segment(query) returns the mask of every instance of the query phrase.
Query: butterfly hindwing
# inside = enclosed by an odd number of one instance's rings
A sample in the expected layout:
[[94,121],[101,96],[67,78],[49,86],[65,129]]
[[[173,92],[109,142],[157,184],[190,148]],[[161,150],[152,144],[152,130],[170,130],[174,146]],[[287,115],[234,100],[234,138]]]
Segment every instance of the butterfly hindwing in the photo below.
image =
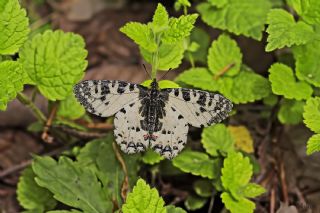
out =
[[180,88],[176,88],[174,89],[162,89],[161,92],[169,93],[168,104],[175,108],[182,116],[184,116],[189,124],[196,127],[205,127],[220,122],[227,117],[232,108],[232,103],[227,99],[221,95],[207,92],[206,91],[190,89]]
[[102,117],[106,117],[110,116],[114,114],[121,109],[125,105],[129,103],[137,101],[142,94],[146,91],[145,87],[135,84],[121,81],[105,80],[88,80],[78,83],[74,88],[74,92],[76,97],[79,101],[89,112],[97,115]]
[[159,121],[163,124],[160,131],[154,133],[156,140],[150,143],[152,149],[160,154],[166,158],[171,159],[177,155],[184,147],[186,143],[188,130],[189,126],[185,118],[181,114],[177,112],[175,108],[174,108],[167,103],[165,107],[164,106],[165,116]]
[[149,141],[144,139],[144,136],[148,134],[147,131],[143,130],[141,127],[140,121],[143,119],[139,113],[139,110],[141,106],[141,101],[137,101],[126,105],[115,115],[114,122],[115,130],[114,128],[114,133],[116,140],[117,144],[120,146],[121,150],[125,152],[130,154],[138,152],[145,151],[149,144]]

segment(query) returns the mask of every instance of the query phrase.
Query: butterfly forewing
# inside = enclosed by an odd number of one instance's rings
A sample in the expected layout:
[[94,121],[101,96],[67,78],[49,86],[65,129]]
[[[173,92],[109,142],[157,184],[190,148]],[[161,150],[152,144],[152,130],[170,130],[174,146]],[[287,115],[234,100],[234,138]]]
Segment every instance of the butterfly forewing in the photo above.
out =
[[227,117],[232,108],[232,103],[227,99],[221,95],[207,92],[206,91],[190,89],[182,88],[177,88],[173,89],[164,89],[160,91],[169,94],[169,96],[167,104],[175,108],[187,121],[191,125],[197,127],[205,127],[220,122]]
[[124,107],[126,104],[138,101],[140,95],[146,91],[145,87],[135,84],[121,81],[105,80],[88,80],[78,83],[74,88],[74,92],[76,97],[79,101],[85,108],[89,112],[97,115],[102,117],[106,117],[110,116],[114,114]]

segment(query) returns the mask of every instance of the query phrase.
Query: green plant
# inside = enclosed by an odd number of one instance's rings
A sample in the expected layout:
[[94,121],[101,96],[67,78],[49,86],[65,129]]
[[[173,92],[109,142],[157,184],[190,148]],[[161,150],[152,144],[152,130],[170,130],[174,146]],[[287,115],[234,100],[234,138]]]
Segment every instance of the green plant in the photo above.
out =
[[[0,2],[0,33],[0,68],[0,109],[5,110],[9,101],[15,98],[32,110],[38,121],[28,128],[33,131],[46,133],[46,129],[51,123],[52,135],[74,148],[61,154],[58,160],[48,156],[34,156],[32,166],[26,169],[21,175],[17,191],[19,203],[28,212],[121,212],[186,212],[182,209],[171,205],[165,206],[164,200],[155,189],[151,189],[139,176],[148,177],[152,186],[163,176],[168,177],[191,177],[184,201],[184,207],[189,211],[203,208],[209,202],[211,212],[213,200],[220,197],[226,208],[232,212],[253,212],[256,204],[249,199],[265,193],[263,186],[249,182],[258,167],[253,154],[253,141],[247,127],[219,124],[203,129],[201,133],[201,148],[190,145],[172,161],[165,160],[156,153],[148,151],[141,155],[125,155],[119,151],[111,134],[107,134],[102,138],[90,141],[83,147],[74,146],[78,140],[77,135],[70,136],[61,129],[75,130],[85,134],[91,131],[76,119],[92,122],[72,95],[72,86],[82,79],[87,65],[86,57],[87,53],[82,37],[76,34],[50,30],[40,33],[34,33],[31,37],[25,10],[20,8],[18,0],[9,0]],[[164,6],[158,4],[151,22],[146,24],[135,22],[128,23],[119,30],[125,34],[138,45],[143,58],[152,65],[152,79],[158,72],[176,68],[185,60],[190,61],[190,69],[184,71],[173,81],[160,81],[161,88],[185,85],[210,91],[218,91],[227,97],[235,104],[246,104],[261,101],[267,110],[268,119],[273,121],[272,113],[276,113],[277,117],[281,124],[298,124],[303,121],[315,134],[308,140],[307,153],[311,154],[320,150],[320,101],[319,96],[320,77],[318,60],[320,43],[318,37],[319,15],[320,5],[317,0],[300,1],[288,0],[288,6],[294,10],[298,18],[297,22],[291,13],[283,9],[283,1],[269,0],[210,0],[200,2],[196,7],[202,20],[210,26],[222,30],[222,34],[210,44],[210,38],[207,32],[194,26],[199,14],[187,14],[191,4],[188,0],[176,0],[175,10],[183,9],[183,15],[177,18],[169,16]],[[237,43],[236,36],[240,35],[261,41],[265,24],[268,24],[266,51],[272,51],[285,47],[295,59],[289,63],[284,60],[279,49],[277,61],[269,68],[269,78],[259,74],[243,62],[243,54]],[[41,94],[49,101],[49,115],[45,115],[34,103],[34,97]],[[33,88],[33,97],[28,97],[22,93],[25,84]],[[69,206],[68,210],[58,210],[57,202]],[[10,56],[14,54],[19,55],[17,59]],[[237,115],[237,105],[233,114]],[[142,83],[147,86],[150,81]]]

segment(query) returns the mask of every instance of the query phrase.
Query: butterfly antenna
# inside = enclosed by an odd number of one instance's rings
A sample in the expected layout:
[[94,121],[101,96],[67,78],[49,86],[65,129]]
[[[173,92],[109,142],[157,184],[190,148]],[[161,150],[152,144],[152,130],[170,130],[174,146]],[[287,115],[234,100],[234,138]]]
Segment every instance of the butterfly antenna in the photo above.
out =
[[150,74],[147,70],[145,64],[142,64],[144,68],[145,71],[151,80],[151,75]]
[[169,70],[161,76],[159,80],[163,79],[172,69],[173,68],[169,68]]

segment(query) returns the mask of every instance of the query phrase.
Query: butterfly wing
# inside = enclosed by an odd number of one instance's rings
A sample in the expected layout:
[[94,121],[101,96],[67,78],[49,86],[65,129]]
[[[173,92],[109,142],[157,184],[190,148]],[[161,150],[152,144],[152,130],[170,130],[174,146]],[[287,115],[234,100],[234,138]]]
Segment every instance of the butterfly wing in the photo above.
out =
[[141,101],[137,101],[126,105],[117,112],[114,119],[114,127],[115,125],[114,133],[117,143],[120,147],[123,152],[131,154],[138,152],[145,151],[149,144],[149,140],[145,140],[144,135],[145,137],[148,133],[141,128],[140,120],[143,120],[138,110],[141,108]]
[[182,88],[176,88],[174,89],[162,89],[161,92],[168,93],[168,105],[175,109],[187,122],[189,124],[196,127],[203,127],[218,123],[225,119],[228,115],[228,114],[232,109],[232,105],[231,101],[219,94],[211,93],[205,91],[199,90],[190,89]]
[[180,116],[181,115],[175,111],[169,104],[166,104],[164,108],[165,115],[163,117],[160,121],[162,125],[160,130],[154,133],[155,141],[151,141],[150,145],[153,150],[157,152],[164,157],[168,159],[172,159],[183,149],[187,139],[188,128],[189,128],[187,120]]
[[148,89],[140,85],[125,82],[121,81],[109,80],[87,80],[79,83],[74,87],[74,93],[79,102],[84,106],[86,110],[93,114],[103,117],[108,117],[114,114],[120,110],[125,105],[139,100],[139,99]]

